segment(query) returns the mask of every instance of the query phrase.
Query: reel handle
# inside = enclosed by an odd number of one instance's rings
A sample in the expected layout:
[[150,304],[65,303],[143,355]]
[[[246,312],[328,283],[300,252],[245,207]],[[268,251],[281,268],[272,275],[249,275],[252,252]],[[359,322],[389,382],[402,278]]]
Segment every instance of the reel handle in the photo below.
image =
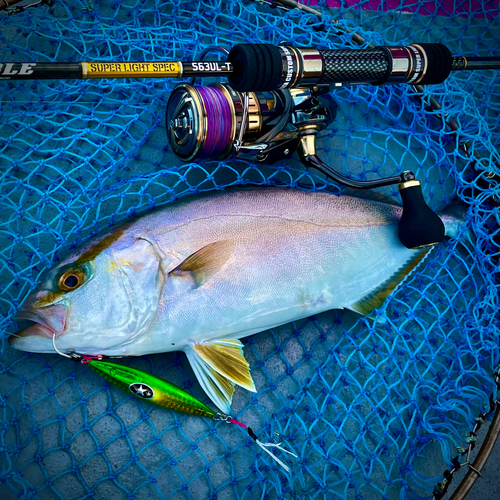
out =
[[398,176],[386,178],[374,181],[361,181],[349,178],[334,170],[318,157],[315,150],[315,133],[308,133],[301,137],[300,157],[304,165],[315,168],[338,183],[354,189],[371,189],[384,186],[398,184],[403,206],[403,212],[398,227],[398,236],[402,244],[409,249],[415,249],[434,245],[442,241],[445,235],[445,228],[441,219],[426,203],[423,197],[420,183],[411,171],[406,171]]
[[426,203],[423,197],[421,186],[419,181],[415,180],[410,180],[398,184],[403,206],[403,212],[398,227],[398,236],[401,242],[408,248],[415,249],[434,245],[442,241],[445,235],[445,228],[442,220]]

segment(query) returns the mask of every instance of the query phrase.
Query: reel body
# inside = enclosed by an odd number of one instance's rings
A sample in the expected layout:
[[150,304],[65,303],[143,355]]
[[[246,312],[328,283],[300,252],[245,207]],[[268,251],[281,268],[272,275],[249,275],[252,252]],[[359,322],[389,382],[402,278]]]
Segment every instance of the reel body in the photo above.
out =
[[272,163],[292,155],[300,145],[302,136],[314,134],[325,128],[335,119],[337,106],[332,97],[323,91],[323,101],[307,89],[296,89],[265,92],[238,92],[228,85],[214,84],[207,86],[195,86],[187,84],[179,84],[174,88],[167,105],[166,121],[169,143],[176,156],[185,162],[200,159],[224,159],[235,157],[261,162]]

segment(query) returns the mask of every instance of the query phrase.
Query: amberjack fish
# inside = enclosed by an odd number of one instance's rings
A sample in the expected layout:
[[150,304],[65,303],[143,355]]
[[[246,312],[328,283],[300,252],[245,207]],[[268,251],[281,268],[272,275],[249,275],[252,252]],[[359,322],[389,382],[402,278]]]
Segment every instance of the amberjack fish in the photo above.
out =
[[[248,364],[244,358],[240,339],[277,326],[329,310],[346,308],[364,315],[370,314],[427,255],[430,248],[411,250],[403,246],[397,237],[397,226],[403,209],[394,202],[352,196],[278,188],[251,188],[226,190],[186,199],[150,212],[111,231],[93,238],[44,274],[37,287],[26,299],[15,319],[31,323],[9,339],[14,348],[33,352],[52,353],[55,341],[58,351],[72,350],[86,355],[134,356],[180,350],[185,352],[203,389],[222,411],[228,413],[235,384],[255,392]],[[447,235],[456,236],[460,219],[443,215]]]

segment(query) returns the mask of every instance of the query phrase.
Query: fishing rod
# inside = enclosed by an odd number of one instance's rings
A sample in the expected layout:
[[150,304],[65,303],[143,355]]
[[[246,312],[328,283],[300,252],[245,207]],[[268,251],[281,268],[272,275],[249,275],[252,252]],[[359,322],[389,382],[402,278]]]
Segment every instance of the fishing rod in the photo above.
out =
[[[316,136],[336,118],[336,105],[329,93],[332,88],[348,84],[367,84],[378,85],[404,83],[412,85],[440,84],[454,71],[482,69],[500,69],[500,57],[476,57],[454,56],[445,45],[437,43],[423,43],[396,47],[386,46],[357,49],[322,50],[283,45],[259,44],[238,44],[229,51],[220,47],[207,47],[196,61],[142,62],[18,63],[0,63],[0,80],[124,78],[169,78],[192,77],[191,84],[180,84],[174,88],[167,105],[166,121],[169,142],[175,154],[184,161],[235,157],[270,163],[289,156],[297,150],[303,165],[314,168],[340,184],[355,189],[370,189],[397,184],[402,198],[403,211],[398,228],[399,240],[408,248],[420,248],[437,244],[444,239],[444,223],[425,203],[419,182],[411,171],[405,171],[399,175],[377,180],[361,181],[344,176],[321,160],[316,153]],[[215,84],[197,87],[192,85],[197,77],[226,77],[231,85]],[[224,52],[227,61],[203,61],[210,51]]]
[[353,84],[371,84],[376,85],[400,83],[417,84],[440,84],[454,71],[466,71],[482,69],[500,69],[500,57],[475,57],[453,56],[445,45],[437,43],[424,43],[398,47],[384,46],[365,49],[344,49],[322,50],[311,48],[300,48],[283,45],[277,46],[269,44],[238,44],[229,52],[227,61],[208,61],[119,62],[41,63],[0,63],[0,80],[60,79],[141,78],[223,77],[227,77],[232,87],[239,91],[261,91],[297,87],[306,87]]

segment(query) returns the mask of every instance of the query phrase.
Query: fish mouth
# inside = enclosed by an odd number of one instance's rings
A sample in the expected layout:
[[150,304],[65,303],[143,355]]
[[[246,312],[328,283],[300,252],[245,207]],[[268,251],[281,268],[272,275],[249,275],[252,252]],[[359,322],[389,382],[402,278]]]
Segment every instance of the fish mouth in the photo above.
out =
[[54,352],[52,341],[54,334],[53,330],[41,323],[22,319],[15,318],[20,328],[18,332],[9,336],[8,341],[10,346],[15,349],[18,350],[30,352],[47,353]]
[[37,319],[29,317],[27,316],[35,316],[33,315],[19,315],[13,318],[18,323],[19,329],[11,338],[21,337],[25,337],[35,335],[43,337],[52,338],[56,333],[51,327]]
[[21,309],[12,319],[18,323],[19,330],[14,334],[9,337],[9,343],[13,348],[27,351],[38,352],[54,352],[52,345],[52,340],[54,336],[57,338],[61,336],[66,329],[67,308],[64,306],[49,306],[40,311],[35,312]]

